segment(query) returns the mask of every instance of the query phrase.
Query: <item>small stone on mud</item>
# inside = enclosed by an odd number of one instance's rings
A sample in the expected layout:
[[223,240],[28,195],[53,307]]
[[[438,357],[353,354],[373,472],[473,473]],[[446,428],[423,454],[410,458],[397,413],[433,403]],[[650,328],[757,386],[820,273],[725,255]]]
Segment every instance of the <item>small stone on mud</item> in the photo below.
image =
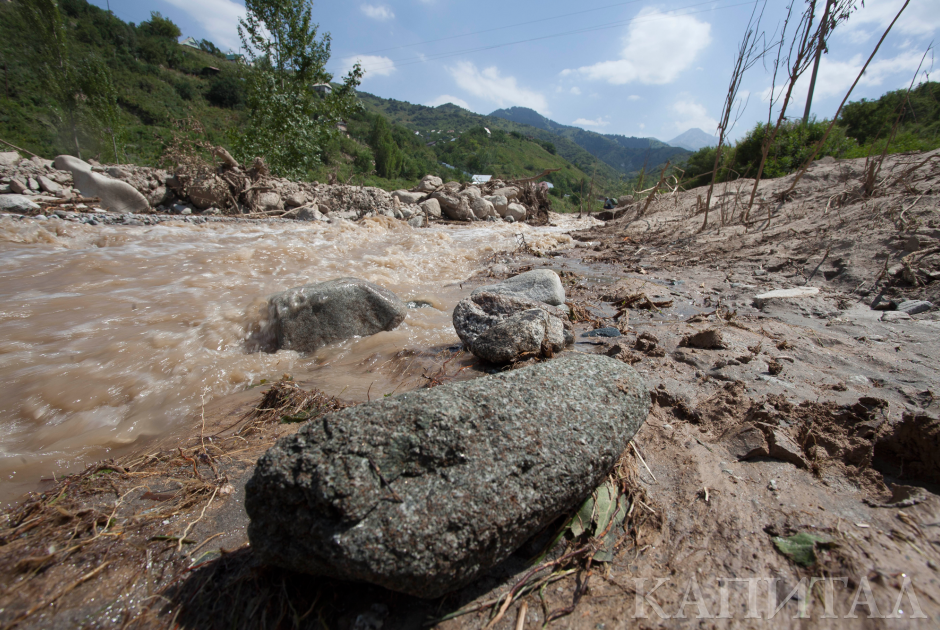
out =
[[708,329],[691,335],[685,336],[681,341],[679,345],[685,347],[704,349],[720,349],[725,347],[721,332],[716,329]]

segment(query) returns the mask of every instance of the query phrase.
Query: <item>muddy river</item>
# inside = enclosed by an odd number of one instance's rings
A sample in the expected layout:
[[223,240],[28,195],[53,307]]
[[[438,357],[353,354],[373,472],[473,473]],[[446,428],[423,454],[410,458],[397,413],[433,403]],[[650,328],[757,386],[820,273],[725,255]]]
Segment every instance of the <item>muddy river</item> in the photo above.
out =
[[[202,404],[286,373],[312,382],[326,393],[356,399],[388,393],[401,384],[393,370],[376,369],[404,350],[426,352],[460,343],[451,325],[451,309],[468,292],[460,287],[490,254],[517,247],[517,232],[547,248],[571,245],[564,231],[572,226],[541,228],[504,224],[435,227],[416,231],[397,221],[370,218],[358,224],[238,223],[165,223],[155,227],[86,226],[57,220],[37,221],[0,217],[0,466],[0,501],[7,502],[40,480],[79,469],[87,463],[144,447],[147,441],[192,429]],[[267,296],[282,289],[343,276],[361,277],[392,290],[405,300],[421,300],[433,306],[413,309],[398,330],[337,343],[311,354],[258,351],[267,323]]]

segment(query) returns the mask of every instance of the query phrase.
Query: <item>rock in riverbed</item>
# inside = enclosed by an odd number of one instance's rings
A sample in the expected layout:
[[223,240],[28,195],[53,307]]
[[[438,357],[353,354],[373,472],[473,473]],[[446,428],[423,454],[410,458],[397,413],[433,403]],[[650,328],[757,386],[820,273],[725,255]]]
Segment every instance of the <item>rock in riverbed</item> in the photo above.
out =
[[436,597],[467,584],[512,554],[523,542],[582,501],[603,480],[649,413],[650,402],[646,387],[635,371],[621,362],[598,355],[570,355],[557,360],[498,375],[411,392],[330,414],[281,439],[261,458],[246,488],[246,508],[251,520],[248,532],[253,550],[267,563],[301,572],[367,582],[420,597]]
[[54,164],[56,169],[71,172],[75,186],[85,197],[98,197],[101,201],[100,206],[113,212],[128,213],[144,213],[150,211],[150,205],[147,199],[132,186],[123,181],[93,172],[90,164],[72,156],[64,155],[56,157]]
[[491,293],[515,296],[546,303],[555,306],[561,306],[565,304],[566,295],[560,279],[557,273],[549,269],[537,269],[514,276],[495,285],[483,286],[473,291],[471,295],[476,295],[482,293]]
[[394,293],[364,280],[353,278],[342,278],[290,289],[269,297],[269,314],[275,325],[279,348],[304,352],[310,352],[332,341],[359,336],[367,336],[396,328],[405,318],[407,307]]
[[471,296],[459,302],[453,313],[453,324],[458,335],[475,356],[494,363],[512,362],[528,352],[540,356],[552,356],[574,341],[568,314],[564,309],[531,299],[509,295],[474,292]]

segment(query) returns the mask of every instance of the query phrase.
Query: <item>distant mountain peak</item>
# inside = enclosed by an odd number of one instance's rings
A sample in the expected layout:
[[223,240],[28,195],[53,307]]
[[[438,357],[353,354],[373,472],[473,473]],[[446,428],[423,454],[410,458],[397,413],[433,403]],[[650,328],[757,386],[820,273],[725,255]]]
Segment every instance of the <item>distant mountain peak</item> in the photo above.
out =
[[667,142],[670,146],[683,148],[693,152],[706,147],[718,145],[718,138],[709,134],[698,128],[692,128]]

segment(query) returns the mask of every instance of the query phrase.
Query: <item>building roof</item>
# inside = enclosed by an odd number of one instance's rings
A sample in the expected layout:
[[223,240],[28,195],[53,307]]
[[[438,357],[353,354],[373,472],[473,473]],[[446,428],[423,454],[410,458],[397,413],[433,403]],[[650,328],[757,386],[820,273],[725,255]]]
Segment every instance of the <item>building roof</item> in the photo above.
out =
[[487,183],[492,179],[493,175],[472,175],[471,179],[472,183]]
[[181,46],[182,45],[194,48],[199,49],[199,43],[191,36],[184,39],[183,41],[179,42]]

